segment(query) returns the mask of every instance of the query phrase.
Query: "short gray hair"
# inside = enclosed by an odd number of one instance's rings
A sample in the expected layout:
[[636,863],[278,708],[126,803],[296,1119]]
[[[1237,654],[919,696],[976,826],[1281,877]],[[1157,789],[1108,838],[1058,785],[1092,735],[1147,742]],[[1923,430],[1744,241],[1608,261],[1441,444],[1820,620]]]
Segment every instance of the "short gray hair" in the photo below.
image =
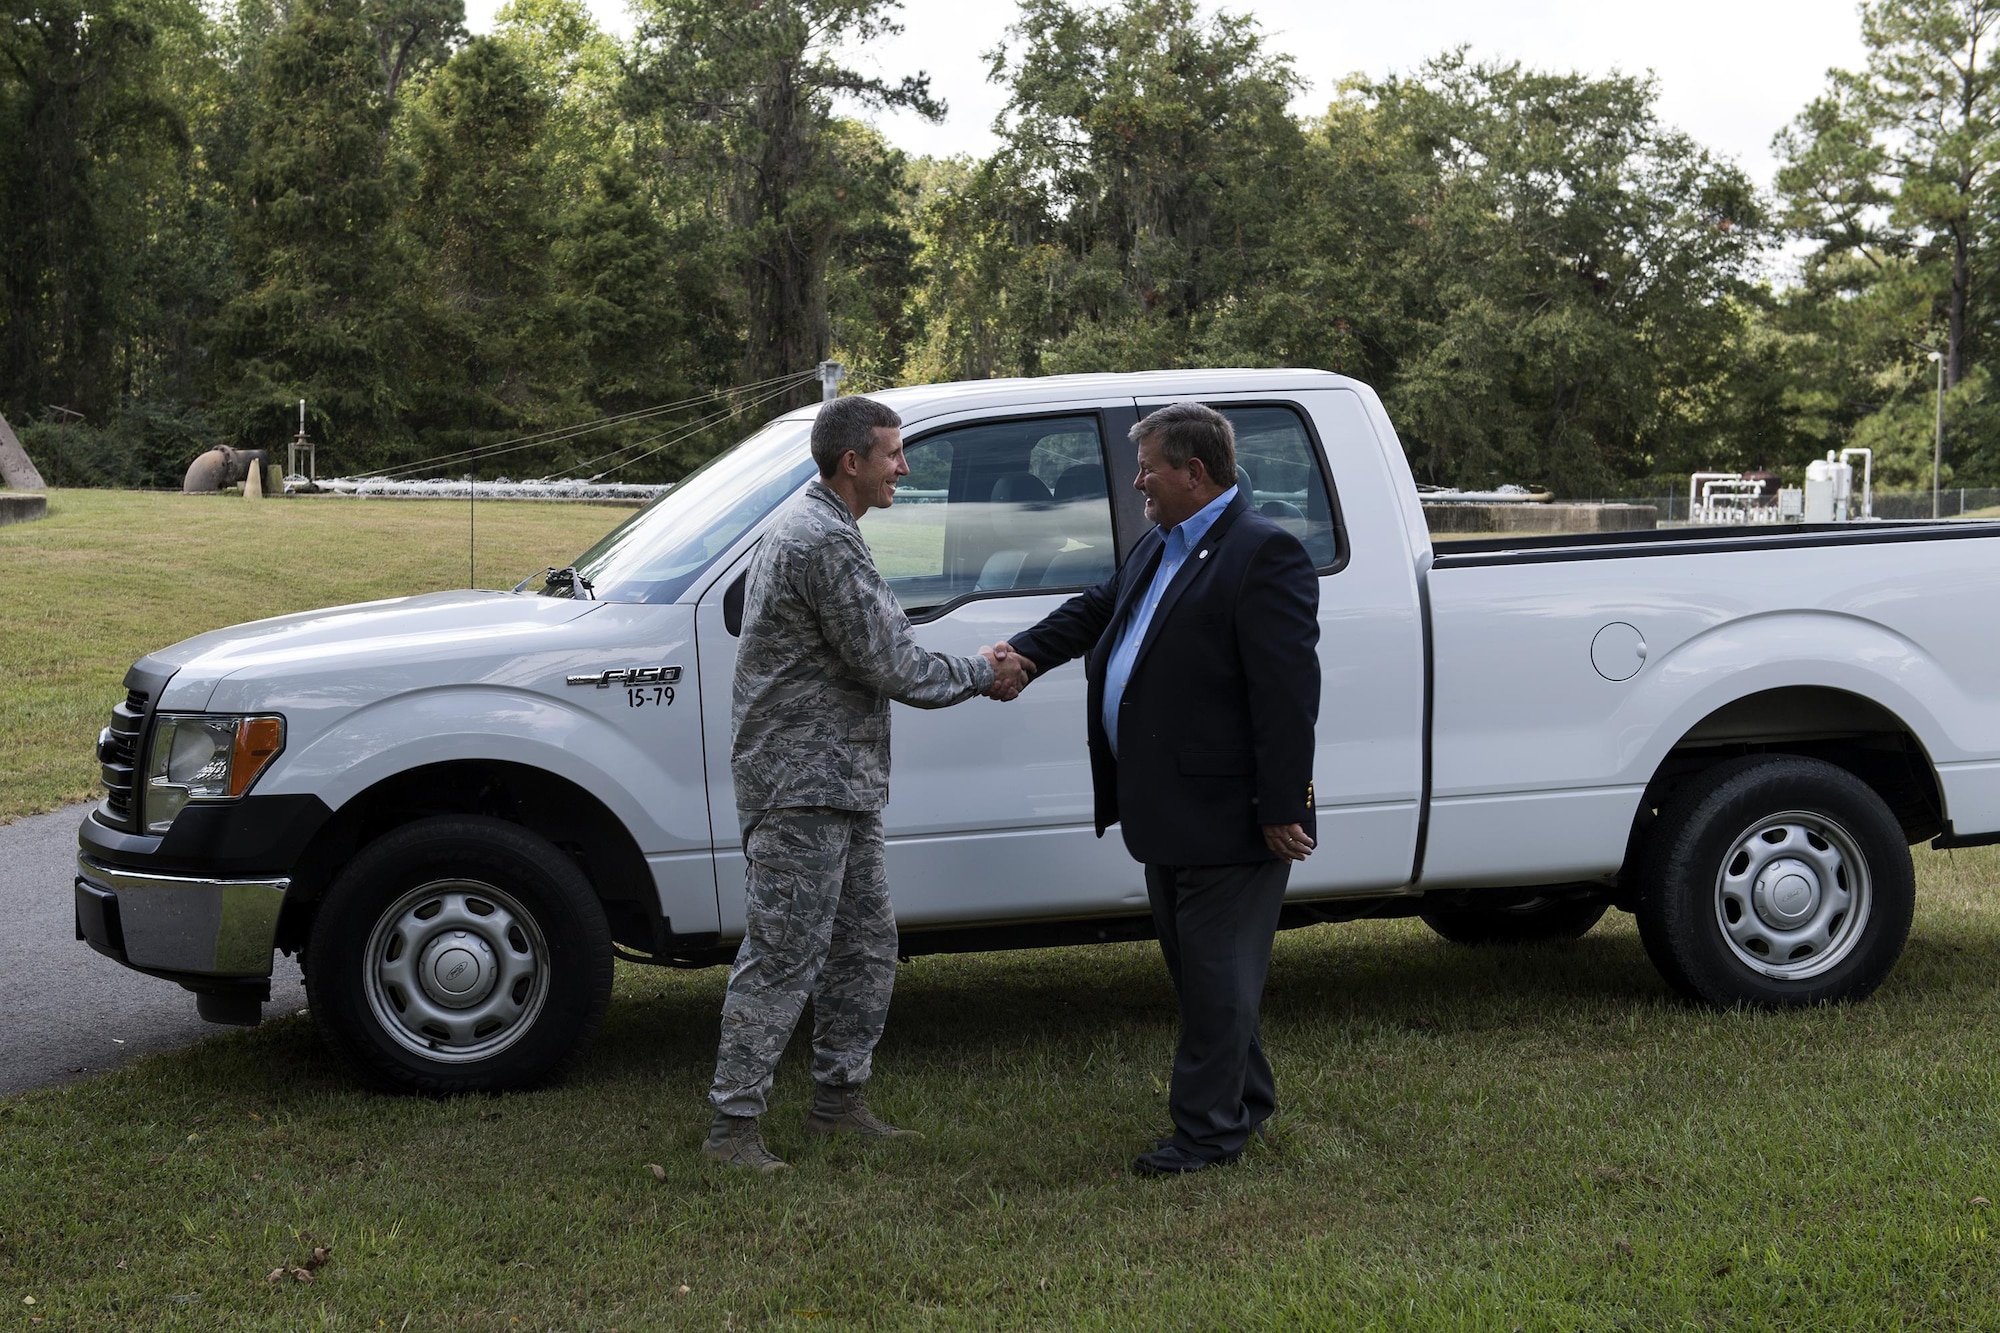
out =
[[897,428],[902,424],[900,416],[888,407],[865,396],[838,397],[823,405],[812,427],[810,439],[811,452],[822,477],[830,477],[835,473],[844,454],[852,450],[865,460],[871,457],[876,443],[875,431],[880,428]]
[[1233,428],[1225,416],[1210,407],[1193,401],[1179,401],[1153,412],[1132,427],[1128,436],[1135,444],[1156,437],[1166,464],[1176,469],[1185,468],[1190,458],[1199,458],[1213,481],[1225,489],[1237,484]]

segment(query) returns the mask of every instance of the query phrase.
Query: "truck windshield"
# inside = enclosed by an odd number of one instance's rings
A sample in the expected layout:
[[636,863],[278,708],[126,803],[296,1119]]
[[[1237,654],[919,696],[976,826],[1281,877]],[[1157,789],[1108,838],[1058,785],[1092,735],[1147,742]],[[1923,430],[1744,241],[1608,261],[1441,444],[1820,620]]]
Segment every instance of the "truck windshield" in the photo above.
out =
[[810,420],[780,420],[708,462],[613,531],[576,560],[575,567],[599,600],[646,604],[674,602],[752,527],[817,473],[808,448]]

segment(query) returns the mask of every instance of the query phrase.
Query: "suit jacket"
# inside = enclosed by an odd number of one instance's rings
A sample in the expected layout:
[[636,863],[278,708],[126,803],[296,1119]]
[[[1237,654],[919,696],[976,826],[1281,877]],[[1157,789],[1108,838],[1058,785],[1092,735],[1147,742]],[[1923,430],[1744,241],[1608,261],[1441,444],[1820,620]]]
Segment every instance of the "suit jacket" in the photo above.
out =
[[1125,620],[1150,586],[1165,546],[1158,526],[1140,540],[1120,572],[1071,600],[1011,642],[1041,673],[1078,656],[1086,656],[1089,737],[1098,836],[1118,821],[1130,854],[1145,864],[1228,865],[1271,860],[1260,825],[1297,823],[1314,828],[1311,783],[1319,695],[1318,578],[1301,543],[1285,529],[1254,511],[1240,492],[1183,562],[1152,618],[1121,700],[1118,721],[1120,753],[1113,755],[1101,720],[1106,667]]

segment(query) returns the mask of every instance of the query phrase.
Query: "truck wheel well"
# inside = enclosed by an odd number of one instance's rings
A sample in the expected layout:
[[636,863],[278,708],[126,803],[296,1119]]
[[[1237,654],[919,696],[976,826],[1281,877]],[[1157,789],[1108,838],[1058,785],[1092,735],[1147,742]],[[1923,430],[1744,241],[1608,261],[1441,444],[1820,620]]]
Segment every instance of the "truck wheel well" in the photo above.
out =
[[563,777],[529,766],[501,761],[475,760],[427,765],[389,777],[345,803],[305,848],[278,930],[278,946],[289,951],[302,947],[311,927],[311,917],[329,885],[364,846],[413,821],[445,814],[477,814],[505,820],[543,837],[576,863],[603,903],[615,943],[646,953],[656,952],[665,930],[649,868],[635,840],[615,814],[590,792]]
[[1927,840],[1944,831],[1943,802],[1932,762],[1912,730],[1884,706],[1859,694],[1827,687],[1799,686],[1765,691],[1742,697],[1710,713],[1681,737],[1656,770],[1642,798],[1628,845],[1622,885],[1631,885],[1634,857],[1646,829],[1684,781],[1718,763],[1749,753],[1783,753],[1818,758],[1847,770],[1877,793],[1895,816],[1908,843]]

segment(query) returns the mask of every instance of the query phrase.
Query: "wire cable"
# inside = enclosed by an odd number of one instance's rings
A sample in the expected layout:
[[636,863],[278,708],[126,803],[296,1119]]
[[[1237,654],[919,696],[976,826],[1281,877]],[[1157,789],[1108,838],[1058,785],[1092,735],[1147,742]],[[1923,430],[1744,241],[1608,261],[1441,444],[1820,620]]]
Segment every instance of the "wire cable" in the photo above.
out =
[[[691,426],[680,434],[653,449],[617,464],[588,478],[593,483],[660,452],[701,429],[701,425]],[[789,390],[789,386],[772,391],[753,401],[742,406],[738,411],[749,411],[762,403],[781,396]]]
[[[680,426],[635,440],[547,475],[541,480],[553,480],[586,468],[672,434],[673,438],[659,448],[667,448],[720,421],[753,409],[761,404],[790,391],[793,386],[781,386],[745,404],[724,406]],[[593,483],[626,465],[622,463],[613,467],[584,479]],[[652,450],[642,458],[660,450]],[[640,461],[636,457],[626,463]]]
[[439,468],[455,462],[473,461],[478,458],[542,444],[556,443],[617,425],[657,416],[727,393],[804,379],[815,373],[807,371],[742,386],[712,390],[689,398],[579,424],[430,457],[401,464],[395,464],[361,475],[361,479]]
[[652,418],[724,395],[757,390],[773,385],[780,386],[775,392],[783,392],[816,375],[815,371],[803,371],[745,385],[712,390],[692,397],[578,424],[385,467],[358,474],[356,480],[378,479],[388,480],[406,477],[413,473],[439,470],[453,465],[474,462],[525,449],[562,442],[616,426]]

